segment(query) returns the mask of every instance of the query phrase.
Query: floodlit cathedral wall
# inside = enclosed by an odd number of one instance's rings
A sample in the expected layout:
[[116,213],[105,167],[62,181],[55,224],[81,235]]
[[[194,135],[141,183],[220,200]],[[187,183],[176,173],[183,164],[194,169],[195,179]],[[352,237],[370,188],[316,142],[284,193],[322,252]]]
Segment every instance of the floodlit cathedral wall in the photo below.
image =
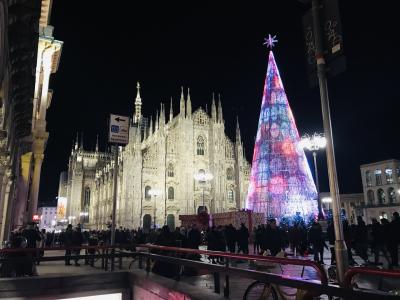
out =
[[[236,141],[232,142],[225,134],[221,103],[217,108],[213,99],[210,116],[201,107],[192,113],[190,94],[185,101],[182,91],[180,102],[180,112],[175,118],[171,107],[167,123],[164,105],[161,106],[160,115],[156,117],[154,123],[152,117],[149,125],[141,114],[141,99],[139,89],[135,104],[135,112],[131,123],[129,143],[126,147],[120,147],[119,155],[118,190],[116,214],[117,226],[131,228],[168,225],[173,226],[179,225],[179,214],[195,214],[205,206],[208,212],[214,213],[230,211],[244,208],[248,187],[250,167],[245,158],[238,123],[236,130]],[[94,152],[85,151],[77,142],[71,153],[69,164],[67,191],[67,215],[71,223],[85,223],[92,228],[105,228],[111,224],[114,166],[113,153],[100,153],[97,146]],[[213,178],[205,182],[200,182],[194,179],[194,175],[200,173],[211,173]],[[155,190],[158,195],[152,195]]]

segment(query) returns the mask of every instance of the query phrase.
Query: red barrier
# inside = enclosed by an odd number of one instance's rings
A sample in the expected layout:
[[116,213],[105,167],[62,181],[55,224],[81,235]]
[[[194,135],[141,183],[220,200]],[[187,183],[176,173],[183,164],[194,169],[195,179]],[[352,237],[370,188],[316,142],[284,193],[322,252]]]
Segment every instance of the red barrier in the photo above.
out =
[[389,270],[375,269],[363,267],[357,267],[355,268],[351,268],[346,272],[345,277],[345,287],[351,288],[351,284],[352,280],[355,275],[360,274],[375,276],[394,278],[399,278],[400,280],[400,271],[394,270]]

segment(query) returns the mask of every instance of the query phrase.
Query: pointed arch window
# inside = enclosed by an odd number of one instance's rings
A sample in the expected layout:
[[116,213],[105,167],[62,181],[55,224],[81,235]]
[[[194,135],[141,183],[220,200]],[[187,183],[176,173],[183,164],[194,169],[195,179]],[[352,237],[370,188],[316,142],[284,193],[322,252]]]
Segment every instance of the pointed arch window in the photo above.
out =
[[205,149],[204,151],[205,147],[204,138],[202,136],[198,136],[197,141],[197,155],[204,155]]
[[169,200],[173,200],[174,198],[174,189],[173,187],[169,187],[168,190],[168,198]]
[[150,192],[151,188],[150,186],[146,186],[145,189],[145,198],[146,200],[150,200],[151,198],[151,196],[149,192]]
[[91,192],[89,187],[86,187],[84,191],[84,207],[89,207],[90,203],[90,194]]
[[227,175],[227,180],[233,180],[234,178],[233,170],[230,166],[228,169],[227,167],[226,175],[227,173],[226,177]]
[[168,166],[167,171],[167,176],[170,177],[174,177],[174,167],[172,163],[171,162]]

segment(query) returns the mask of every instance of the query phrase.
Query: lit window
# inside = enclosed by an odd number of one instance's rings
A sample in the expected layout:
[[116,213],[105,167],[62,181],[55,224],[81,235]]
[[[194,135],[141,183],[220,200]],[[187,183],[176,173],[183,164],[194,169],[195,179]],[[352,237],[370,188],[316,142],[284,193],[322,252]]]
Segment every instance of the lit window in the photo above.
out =
[[228,199],[229,202],[233,202],[234,200],[234,194],[233,190],[228,190],[228,195],[227,193]]
[[375,171],[375,175],[376,185],[382,185],[382,177],[381,175],[382,171],[378,169],[376,170]]
[[385,202],[385,196],[386,198],[385,192],[381,189],[380,188],[377,192],[378,203],[380,204],[384,204]]
[[390,187],[388,190],[389,203],[394,203],[396,200],[396,193],[393,187]]
[[393,170],[389,168],[386,168],[385,171],[386,179],[386,183],[389,184],[393,183]]

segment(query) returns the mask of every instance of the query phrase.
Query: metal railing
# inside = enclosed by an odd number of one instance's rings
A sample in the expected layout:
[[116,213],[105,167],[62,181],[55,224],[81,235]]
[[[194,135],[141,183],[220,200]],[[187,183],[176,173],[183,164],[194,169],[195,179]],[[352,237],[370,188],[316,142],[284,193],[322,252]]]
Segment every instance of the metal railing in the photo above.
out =
[[[82,246],[21,249],[1,249],[0,252],[1,257],[0,262],[12,261],[19,258],[14,258],[4,257],[5,254],[28,253],[34,254],[40,251],[73,250],[82,249],[100,251],[100,254],[71,255],[70,259],[78,258],[92,260],[99,257],[102,261],[101,266],[103,270],[108,270],[109,263],[118,257],[118,263],[120,270],[122,267],[122,258],[127,257],[138,257],[138,267],[147,271],[151,272],[151,260],[169,263],[201,269],[205,269],[214,275],[214,292],[221,293],[220,278],[221,274],[224,275],[224,286],[223,293],[225,297],[229,297],[230,293],[230,276],[237,276],[255,280],[266,283],[293,288],[300,290],[307,291],[302,299],[310,299],[319,295],[324,295],[335,296],[348,299],[360,299],[364,300],[371,299],[395,299],[399,296],[397,296],[377,291],[353,290],[348,282],[351,282],[351,278],[356,274],[363,273],[371,275],[388,276],[397,276],[400,272],[384,270],[379,270],[364,268],[356,268],[350,269],[346,276],[346,286],[340,287],[336,285],[328,284],[327,274],[322,266],[314,261],[299,259],[229,253],[225,252],[192,249],[173,247],[160,246],[148,244],[140,244],[138,245],[129,244],[125,245],[117,245],[114,247],[106,245],[102,246]],[[285,265],[293,265],[313,268],[318,276],[318,280],[308,280],[294,276],[270,273],[234,267],[231,263],[235,260],[261,261]],[[216,257],[223,257],[225,261],[225,265],[216,265],[180,257],[162,254],[167,253],[193,254],[206,255]],[[64,261],[66,256],[49,256],[39,257],[36,255],[29,255],[32,261]],[[151,252],[161,252],[161,254],[153,253]],[[128,251],[123,251],[123,249],[128,249]]]
[[363,275],[379,277],[380,279],[385,278],[395,278],[400,280],[400,270],[391,270],[375,269],[363,267],[358,267],[354,268],[351,268],[347,271],[345,275],[345,279],[344,283],[345,287],[351,288],[353,280],[356,275]]

